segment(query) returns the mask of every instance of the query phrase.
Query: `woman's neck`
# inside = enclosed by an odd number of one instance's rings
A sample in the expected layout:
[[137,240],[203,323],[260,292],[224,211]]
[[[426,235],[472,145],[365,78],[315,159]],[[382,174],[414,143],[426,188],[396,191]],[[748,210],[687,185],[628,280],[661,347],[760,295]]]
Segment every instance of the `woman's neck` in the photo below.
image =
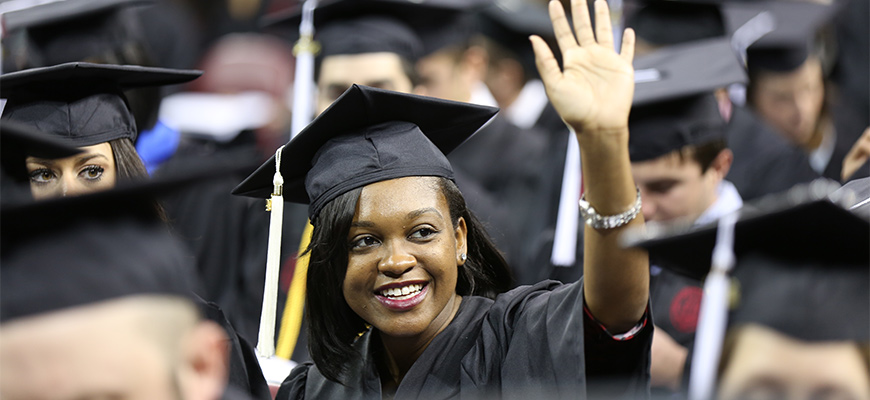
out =
[[433,321],[433,329],[430,329],[431,333],[425,333],[411,337],[397,337],[387,336],[379,332],[379,336],[385,350],[381,361],[381,379],[383,388],[398,387],[406,374],[436,336],[448,326],[455,316],[459,308],[462,298],[456,295],[448,306],[450,310],[449,317],[441,321]]

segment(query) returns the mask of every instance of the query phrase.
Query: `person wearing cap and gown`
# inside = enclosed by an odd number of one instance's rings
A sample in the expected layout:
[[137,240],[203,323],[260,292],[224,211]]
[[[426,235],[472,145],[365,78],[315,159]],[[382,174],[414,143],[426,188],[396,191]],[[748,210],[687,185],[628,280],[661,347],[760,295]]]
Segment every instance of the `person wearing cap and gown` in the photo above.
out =
[[[754,113],[742,105],[728,99],[725,86],[716,92],[728,125],[727,140],[734,157],[727,179],[735,185],[743,199],[750,200],[785,190],[797,184],[808,182],[820,176],[810,166],[808,156],[777,135],[773,129],[761,122]],[[626,24],[636,30],[638,37],[638,55],[649,53],[668,46],[707,39],[731,37],[736,29],[733,25],[743,24],[745,20],[735,21],[728,9],[719,4],[700,3],[691,1],[650,1],[642,0],[637,2],[638,9],[629,15]]]
[[[0,75],[0,96],[7,99],[0,123],[12,121],[46,132],[65,144],[78,147],[82,152],[69,158],[47,159],[28,156],[25,165],[33,198],[42,199],[79,195],[106,190],[138,180],[147,180],[147,174],[132,145],[137,133],[135,122],[122,91],[128,87],[151,86],[188,81],[199,76],[201,71],[83,63],[68,63],[50,67],[38,68]],[[231,378],[239,387],[250,392],[258,398],[266,398],[269,394],[249,344],[239,336],[216,304],[201,300],[200,307],[207,316],[224,327],[230,337],[232,349]],[[152,205],[165,221],[163,209],[159,203],[153,201]]]
[[[681,221],[696,225],[707,224],[744,206],[737,187],[726,179],[734,157],[727,141],[728,125],[722,116],[713,91],[730,84],[745,82],[746,76],[727,39],[708,39],[685,44],[669,46],[636,59],[634,65],[638,77],[629,123],[630,132],[629,145],[632,173],[643,198],[642,210],[645,220],[650,222]],[[694,341],[698,309],[702,292],[701,281],[689,279],[663,268],[658,260],[651,258],[650,284],[651,307],[656,329],[652,346],[651,385],[657,391],[679,391],[685,359]],[[659,79],[641,76],[659,74]],[[706,68],[696,68],[705,62]]]
[[[2,234],[0,306],[0,396],[5,399],[122,397],[127,398],[246,399],[250,396],[227,384],[229,353],[226,333],[218,324],[202,317],[194,291],[195,281],[191,259],[158,218],[144,189],[102,192],[76,197],[10,204],[4,200],[2,208]],[[45,152],[47,146],[41,143],[37,146]],[[3,122],[4,137],[9,126]]]
[[[730,295],[716,302],[708,309],[727,317],[727,327],[722,325],[722,340],[711,342],[712,349],[694,349],[705,354],[692,360],[693,364],[707,364],[715,375],[703,388],[720,399],[757,398],[866,398],[870,393],[870,362],[868,356],[870,335],[870,220],[841,208],[836,191],[828,195],[837,185],[814,183],[749,205],[741,210],[733,228],[732,245],[725,248],[734,253],[735,262],[728,276],[731,282]],[[720,242],[721,229],[709,225],[702,227],[665,226],[627,240],[631,245],[647,249],[653,257],[668,261],[667,266],[675,272],[701,280],[711,270],[710,261],[715,248]],[[719,325],[713,317],[705,328],[715,331]]]
[[[597,395],[595,383],[619,383],[608,388],[633,398],[646,396],[651,325],[646,311],[648,302],[648,263],[645,253],[619,250],[617,235],[628,226],[641,226],[640,199],[630,173],[627,124],[632,92],[632,32],[627,30],[621,53],[614,51],[609,20],[599,17],[596,40],[583,2],[574,2],[577,38],[568,26],[561,4],[552,2],[549,9],[565,61],[564,73],[541,38],[533,37],[539,67],[551,100],[565,120],[578,131],[588,187],[582,208],[588,215],[585,279],[568,284],[547,281],[498,295],[500,283],[509,279],[506,264],[462,199],[445,153],[451,151],[495,114],[494,108],[354,86],[236,189],[236,194],[265,197],[274,191],[273,178],[283,180],[283,199],[308,204],[313,227],[307,297],[310,351],[314,362],[298,366],[283,384],[277,398],[427,398],[495,396],[524,398],[537,394],[550,398],[582,396],[588,390]],[[595,3],[598,17],[609,14],[606,2]]]
[[816,33],[837,8],[836,5],[770,3],[766,5],[777,24],[772,31],[748,47],[746,51],[746,62],[750,77],[750,82],[747,88],[747,102],[759,116],[773,127],[784,138],[807,153],[812,167],[816,172],[827,178],[839,181],[870,174],[870,168],[859,169],[850,176],[843,176],[843,159],[867,128],[856,115],[852,114],[850,107],[842,107],[837,104],[838,99],[826,92],[825,55],[816,38]]

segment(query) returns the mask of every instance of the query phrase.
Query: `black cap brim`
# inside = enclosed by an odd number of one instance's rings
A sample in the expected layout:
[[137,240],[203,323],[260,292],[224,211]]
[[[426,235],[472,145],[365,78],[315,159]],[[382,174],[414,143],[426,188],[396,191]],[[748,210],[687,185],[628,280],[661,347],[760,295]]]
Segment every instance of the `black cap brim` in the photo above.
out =
[[82,62],[73,62],[52,66],[29,69],[0,75],[0,98],[5,98],[19,91],[26,91],[32,85],[37,84],[41,85],[55,82],[78,81],[90,81],[109,82],[123,90],[136,88],[177,84],[188,82],[197,78],[202,75],[203,71],[124,65],[98,64]]
[[[831,265],[844,264],[857,264],[870,265],[870,222],[859,217],[825,197],[817,185],[811,184],[806,187],[797,187],[788,192],[763,199],[743,208],[734,229],[734,252],[738,260],[745,254],[755,253],[785,261],[818,262]],[[650,252],[650,257],[661,262],[661,266],[702,281],[710,270],[713,249],[716,241],[717,228],[716,223],[702,227],[669,226],[626,235],[625,242],[628,246],[642,248]]]

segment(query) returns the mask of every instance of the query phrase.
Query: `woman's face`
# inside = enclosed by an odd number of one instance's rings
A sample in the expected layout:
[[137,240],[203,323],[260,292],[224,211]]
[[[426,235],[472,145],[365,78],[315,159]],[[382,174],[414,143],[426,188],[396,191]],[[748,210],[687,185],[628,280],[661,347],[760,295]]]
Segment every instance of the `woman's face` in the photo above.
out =
[[362,189],[348,237],[349,247],[348,266],[343,287],[343,294],[348,304],[359,316],[379,330],[384,338],[420,339],[426,344],[451,321],[462,299],[455,292],[461,255],[466,252],[467,227],[461,218],[455,229],[450,219],[448,204],[438,185],[438,178],[422,177],[407,177],[370,184]]
[[116,181],[116,169],[111,145],[107,142],[97,145],[81,147],[82,153],[64,159],[43,159],[29,156],[26,160],[26,165],[30,180],[31,192],[36,200],[56,197],[71,196],[113,188]]

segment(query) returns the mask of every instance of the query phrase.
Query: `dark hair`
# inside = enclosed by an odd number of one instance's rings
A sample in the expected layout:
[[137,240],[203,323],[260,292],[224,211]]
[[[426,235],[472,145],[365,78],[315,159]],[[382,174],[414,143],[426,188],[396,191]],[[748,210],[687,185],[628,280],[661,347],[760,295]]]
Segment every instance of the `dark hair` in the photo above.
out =
[[681,161],[685,161],[686,159],[690,159],[696,162],[700,165],[702,174],[706,172],[720,153],[727,148],[725,140],[716,140],[702,144],[683,147],[678,153]]
[[[118,182],[125,182],[143,180],[149,179],[149,175],[145,166],[138,154],[131,139],[127,138],[121,138],[108,141],[113,153],[117,179]],[[165,210],[159,201],[154,200],[155,216],[160,220],[164,222],[168,221]]]
[[147,179],[149,175],[131,140],[127,138],[114,139],[109,141],[113,154],[117,176],[120,181],[129,181]]
[[[342,289],[348,262],[348,247],[347,238],[362,188],[358,188],[341,195],[325,205],[316,218],[311,241],[306,252],[310,254],[307,282],[307,288],[318,288],[306,292],[306,317],[309,341],[309,352],[320,373],[329,380],[340,382],[345,366],[358,353],[352,346],[355,339],[367,329],[366,322],[355,313],[345,301]],[[507,264],[478,220],[466,206],[464,198],[453,181],[441,177],[438,181],[438,187],[447,200],[452,222],[456,227],[460,217],[464,218],[468,231],[468,259],[459,269],[456,291],[458,295],[474,295],[492,298],[512,287],[512,278]]]

